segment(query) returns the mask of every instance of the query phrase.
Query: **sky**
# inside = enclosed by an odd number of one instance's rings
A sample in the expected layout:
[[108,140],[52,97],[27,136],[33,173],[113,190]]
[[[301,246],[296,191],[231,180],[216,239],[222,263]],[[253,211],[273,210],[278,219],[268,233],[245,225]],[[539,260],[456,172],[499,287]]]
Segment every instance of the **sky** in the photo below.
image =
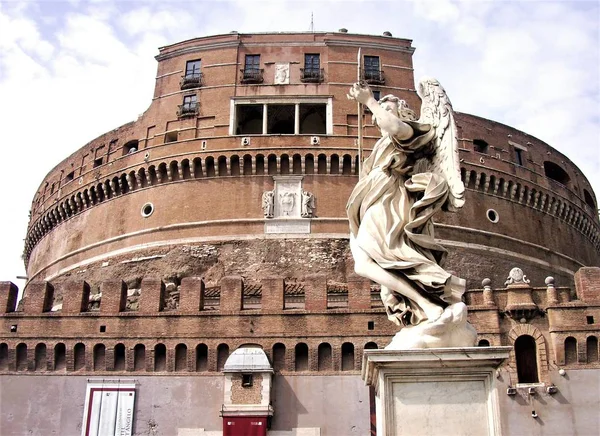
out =
[[24,284],[15,277],[26,275],[21,257],[31,201],[45,175],[59,162],[97,136],[137,118],[150,105],[153,92],[158,47],[191,38],[237,31],[241,33],[311,30],[311,15],[314,31],[335,31],[346,27],[350,33],[381,35],[384,31],[413,40],[415,77],[434,76],[444,85],[456,111],[470,113],[510,125],[543,140],[570,158],[589,179],[596,194],[600,198],[600,0],[527,1],[429,0],[330,1],[290,0],[269,1],[171,0],[152,1],[116,0],[0,0],[0,140],[2,169],[0,203],[4,207],[0,220],[0,280]]

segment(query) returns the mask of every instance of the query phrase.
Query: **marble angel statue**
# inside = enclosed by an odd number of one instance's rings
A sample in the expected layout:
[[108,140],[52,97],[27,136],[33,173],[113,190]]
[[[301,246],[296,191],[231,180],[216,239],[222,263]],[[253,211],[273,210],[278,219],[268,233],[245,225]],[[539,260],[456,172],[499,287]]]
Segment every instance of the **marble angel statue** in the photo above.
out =
[[465,288],[465,281],[444,270],[442,266],[447,252],[434,238],[433,216],[441,210],[456,211],[464,205],[464,186],[461,180],[456,133],[452,107],[444,89],[437,80],[428,78],[419,82],[418,93],[422,100],[421,116],[418,121],[405,102],[392,95],[387,95],[377,102],[368,86],[363,83],[354,84],[347,95],[369,108],[382,135],[375,145],[369,157],[363,162],[360,178],[348,201],[347,209],[350,225],[350,246],[355,262],[356,273],[381,285],[381,294],[389,320],[403,327],[388,347],[392,349],[473,346],[477,337],[475,331],[466,320],[466,306],[461,301]]

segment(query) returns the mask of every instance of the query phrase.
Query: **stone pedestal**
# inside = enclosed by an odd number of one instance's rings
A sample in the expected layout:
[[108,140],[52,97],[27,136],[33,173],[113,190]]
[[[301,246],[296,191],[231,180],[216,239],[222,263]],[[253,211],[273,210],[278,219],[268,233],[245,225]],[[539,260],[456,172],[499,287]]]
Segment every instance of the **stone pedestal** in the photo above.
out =
[[367,385],[376,387],[377,436],[416,435],[474,435],[501,435],[500,422],[496,386],[496,370],[509,355],[510,347],[475,347],[471,348],[449,348],[401,350],[365,350],[363,357],[362,376]]

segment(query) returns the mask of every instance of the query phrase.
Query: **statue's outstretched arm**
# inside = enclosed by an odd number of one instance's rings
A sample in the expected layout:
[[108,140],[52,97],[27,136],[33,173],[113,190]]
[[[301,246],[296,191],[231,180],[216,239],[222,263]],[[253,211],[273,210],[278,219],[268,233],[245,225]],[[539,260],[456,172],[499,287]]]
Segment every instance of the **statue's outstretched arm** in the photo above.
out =
[[413,130],[409,125],[398,118],[397,113],[393,113],[381,107],[375,99],[369,86],[365,84],[355,83],[350,89],[348,97],[354,99],[369,108],[377,120],[377,123],[382,131],[401,140],[410,139],[413,135]]

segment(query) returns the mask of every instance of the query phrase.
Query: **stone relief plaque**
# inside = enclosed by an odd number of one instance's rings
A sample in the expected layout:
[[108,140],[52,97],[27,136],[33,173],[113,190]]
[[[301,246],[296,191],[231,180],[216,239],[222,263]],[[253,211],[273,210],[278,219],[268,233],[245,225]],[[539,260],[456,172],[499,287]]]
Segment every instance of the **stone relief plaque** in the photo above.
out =
[[290,83],[289,75],[289,71],[290,63],[275,63],[275,73],[274,84],[279,85],[284,85]]

